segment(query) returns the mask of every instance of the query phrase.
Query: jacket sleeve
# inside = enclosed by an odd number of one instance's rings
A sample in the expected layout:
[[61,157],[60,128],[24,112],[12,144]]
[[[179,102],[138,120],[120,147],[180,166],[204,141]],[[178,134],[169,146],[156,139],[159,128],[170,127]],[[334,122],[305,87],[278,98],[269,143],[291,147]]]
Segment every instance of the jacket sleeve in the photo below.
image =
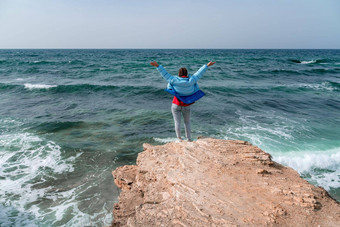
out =
[[208,68],[208,67],[207,65],[203,65],[197,72],[192,75],[192,79],[196,80],[194,81],[196,82],[200,79]]
[[170,82],[175,78],[170,74],[168,73],[162,65],[159,65],[157,68],[158,72],[159,71],[163,78],[169,82]]

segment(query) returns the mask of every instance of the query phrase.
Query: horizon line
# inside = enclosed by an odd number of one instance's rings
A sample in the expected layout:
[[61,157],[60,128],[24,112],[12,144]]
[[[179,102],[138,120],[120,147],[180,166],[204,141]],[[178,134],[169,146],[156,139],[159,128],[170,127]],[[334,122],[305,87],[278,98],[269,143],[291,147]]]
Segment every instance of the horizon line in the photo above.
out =
[[340,50],[340,48],[0,48],[0,50]]

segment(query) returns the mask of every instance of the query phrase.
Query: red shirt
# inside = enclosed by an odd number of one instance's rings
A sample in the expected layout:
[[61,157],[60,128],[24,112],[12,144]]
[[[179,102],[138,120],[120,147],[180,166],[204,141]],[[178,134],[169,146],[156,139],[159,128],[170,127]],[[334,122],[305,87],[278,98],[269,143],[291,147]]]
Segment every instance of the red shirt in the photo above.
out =
[[188,104],[187,104],[179,100],[178,99],[175,95],[172,102],[173,103],[179,106],[188,106],[192,104],[194,103]]

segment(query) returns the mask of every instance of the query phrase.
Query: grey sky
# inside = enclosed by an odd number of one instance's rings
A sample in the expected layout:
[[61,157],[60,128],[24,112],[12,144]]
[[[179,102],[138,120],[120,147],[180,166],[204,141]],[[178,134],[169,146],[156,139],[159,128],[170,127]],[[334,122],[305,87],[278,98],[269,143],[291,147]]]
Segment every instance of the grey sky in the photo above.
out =
[[211,0],[207,1],[195,0],[175,0],[169,1],[135,0],[10,0],[0,0],[0,48],[340,48],[340,0]]

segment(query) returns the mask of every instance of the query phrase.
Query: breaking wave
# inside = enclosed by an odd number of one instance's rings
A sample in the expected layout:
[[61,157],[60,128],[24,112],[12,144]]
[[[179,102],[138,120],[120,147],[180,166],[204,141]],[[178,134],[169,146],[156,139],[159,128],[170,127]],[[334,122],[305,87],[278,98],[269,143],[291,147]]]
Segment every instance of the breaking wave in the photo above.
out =
[[306,60],[294,59],[289,59],[290,62],[300,64],[314,64],[329,63],[334,62],[330,59],[324,59],[312,60],[314,59],[310,60]]
[[330,188],[340,188],[340,148],[335,149],[328,150],[322,151],[307,151],[303,152],[299,151],[286,153],[274,154],[273,156],[275,161],[293,168],[297,171],[308,180],[318,185],[323,187],[327,190],[330,190]]
[[[23,130],[17,131],[24,123],[9,119],[0,121],[0,125],[7,125],[7,131],[2,131],[0,135],[0,181],[1,185],[0,190],[0,204],[4,204],[6,208],[0,212],[0,216],[6,216],[0,221],[4,224],[9,222],[13,225],[13,220],[6,220],[5,217],[9,217],[14,213],[22,213],[19,218],[15,220],[16,225],[26,224],[29,226],[35,226],[35,224],[41,222],[46,213],[39,208],[36,202],[48,198],[54,201],[58,198],[66,198],[72,195],[72,190],[68,191],[58,192],[53,190],[52,186],[41,186],[49,179],[53,178],[53,175],[59,175],[68,172],[73,172],[74,168],[73,164],[75,160],[81,153],[75,156],[67,158],[62,157],[61,147],[53,141],[47,141],[43,138]],[[52,210],[57,209],[58,204],[56,203],[49,208]],[[31,221],[24,219],[29,218]]]
[[47,89],[55,87],[57,87],[57,85],[53,85],[39,84],[34,84],[26,83],[28,84],[24,84],[24,86],[25,88],[30,90],[35,89]]

